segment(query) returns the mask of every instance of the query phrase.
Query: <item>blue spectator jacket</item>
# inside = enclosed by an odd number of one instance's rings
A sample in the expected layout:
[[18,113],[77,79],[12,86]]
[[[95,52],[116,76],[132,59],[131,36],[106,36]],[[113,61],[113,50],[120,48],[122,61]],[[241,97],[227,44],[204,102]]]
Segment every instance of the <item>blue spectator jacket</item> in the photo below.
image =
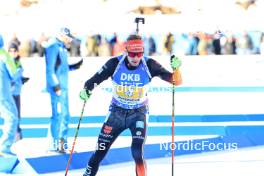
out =
[[15,96],[22,94],[21,93],[23,83],[22,80],[22,76],[23,76],[22,74],[24,70],[19,60],[14,59],[14,61],[16,65],[16,67],[21,69],[21,71],[17,74],[16,79],[13,80],[11,84],[12,86],[12,94]]
[[45,49],[46,72],[46,82],[47,90],[50,92],[56,91],[57,89],[66,90],[68,89],[68,76],[69,68],[68,61],[67,50],[63,42],[57,39],[57,38],[54,38],[50,39]]
[[11,89],[11,81],[17,79],[17,77],[21,74],[22,70],[23,69],[17,69],[14,61],[11,57],[4,49],[0,48],[0,101],[8,101],[13,99]]

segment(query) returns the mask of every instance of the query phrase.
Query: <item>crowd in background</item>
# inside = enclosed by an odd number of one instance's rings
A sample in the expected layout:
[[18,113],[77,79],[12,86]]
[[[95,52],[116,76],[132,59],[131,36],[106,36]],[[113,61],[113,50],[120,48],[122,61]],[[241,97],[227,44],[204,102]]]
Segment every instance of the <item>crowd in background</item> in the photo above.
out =
[[[149,56],[156,55],[176,54],[185,55],[223,55],[225,54],[230,55],[239,54],[237,55],[245,54],[264,54],[264,34],[259,31],[254,31],[235,33],[217,31],[213,33],[196,32],[194,33],[169,33],[162,35],[143,35],[145,42],[145,54]],[[113,56],[121,54],[124,50],[124,44],[126,36],[120,35],[115,33],[110,35],[93,34],[93,35],[80,36],[76,35],[76,37],[72,42],[69,51],[70,56]],[[42,33],[39,38],[34,38],[21,41],[18,36],[14,34],[13,38],[11,39],[10,43],[17,43],[20,49],[20,55],[23,57],[44,56],[43,48],[49,37]]]

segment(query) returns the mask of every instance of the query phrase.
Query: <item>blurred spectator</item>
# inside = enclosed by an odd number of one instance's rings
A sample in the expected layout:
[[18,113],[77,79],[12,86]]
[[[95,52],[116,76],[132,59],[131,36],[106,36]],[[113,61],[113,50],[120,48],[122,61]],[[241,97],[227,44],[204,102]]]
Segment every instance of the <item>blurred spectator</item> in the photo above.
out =
[[19,75],[17,75],[16,79],[13,80],[11,85],[13,86],[11,88],[13,97],[14,98],[18,113],[18,122],[16,134],[16,138],[15,140],[17,141],[21,139],[22,139],[22,132],[20,127],[21,111],[21,102],[20,97],[22,86],[23,84],[29,80],[30,79],[22,76],[23,69],[22,65],[20,61],[19,49],[17,45],[14,43],[13,43],[9,46],[8,51],[10,55],[14,60],[16,67],[21,69],[22,70]]
[[[195,33],[197,32],[190,32],[189,35],[182,33],[178,33],[172,34],[170,31],[166,36],[159,34],[149,34],[144,37],[145,55],[167,54],[175,53],[176,54],[195,55],[222,54],[260,54],[260,31],[252,31],[248,34],[246,33],[242,36],[237,33],[233,33],[232,36],[224,33],[220,34],[216,33],[212,34],[203,32]],[[108,55],[110,49],[109,57],[123,53],[124,49],[124,42],[121,38],[124,36],[114,33],[112,37],[108,40],[104,39],[110,37],[106,35],[95,34],[85,37],[79,38],[73,41],[69,50],[71,56],[77,57],[81,56],[104,56]],[[20,42],[14,34],[13,40],[16,43],[21,43],[19,47],[20,49],[20,55],[23,57],[31,57],[37,52],[39,56],[43,56],[43,49],[42,44],[49,39],[43,33],[36,43],[35,39],[27,40]]]
[[236,54],[237,47],[236,40],[235,36],[232,34],[227,34],[226,36],[221,39],[221,41],[223,49],[223,54],[232,55]]
[[262,55],[264,55],[264,33],[262,33],[261,37],[260,44],[259,48],[261,56]]
[[207,55],[212,52],[210,52],[211,44],[211,40],[209,36],[209,35],[206,34],[202,32],[198,34],[199,38],[199,42],[197,47],[199,55]]
[[116,38],[116,43],[114,44],[113,49],[112,55],[120,55],[124,53],[125,49],[125,42],[119,39],[119,37]]
[[154,55],[157,51],[157,49],[155,41],[153,37],[151,35],[148,42],[149,42],[149,56],[150,56]]
[[111,51],[111,55],[113,56],[114,45],[117,43],[117,35],[115,32],[112,38],[111,38],[109,42]]
[[151,36],[146,36],[144,39],[144,54],[147,56],[151,56],[155,54],[156,52],[156,44],[154,38]]
[[9,44],[10,46],[13,42],[14,43],[19,47],[20,47],[21,42],[18,38],[16,34],[13,34],[13,36],[10,41]]
[[11,87],[11,81],[15,79],[18,74],[22,71],[21,68],[17,68],[12,58],[8,53],[8,52],[3,49],[4,45],[4,43],[2,35],[0,33],[0,112],[1,116],[4,120],[4,124],[2,130],[3,133],[1,137],[0,144],[0,157],[8,157],[14,155],[16,155],[11,151],[11,147],[15,141],[15,133],[16,135],[18,121],[17,110],[14,100],[12,96]]
[[32,56],[31,53],[32,49],[31,51],[31,41],[29,40],[24,40],[26,41],[22,42],[19,48],[20,48],[20,53],[21,57],[28,57]]
[[39,57],[43,57],[44,56],[44,52],[43,43],[48,41],[48,37],[43,33],[42,32],[37,42],[36,48],[37,48],[38,55]]
[[101,41],[101,45],[99,47],[98,52],[99,56],[110,56],[111,54],[111,50],[110,45],[107,41],[106,38],[103,38]]
[[34,38],[30,38],[32,39],[29,39],[29,48],[30,46],[29,56],[34,56],[36,52],[37,53],[38,53],[37,46],[37,42]]
[[99,46],[100,48],[102,38],[100,34],[97,34],[93,36],[95,43],[93,50],[93,53],[96,55],[94,56],[99,56]]
[[80,50],[81,44],[81,40],[77,38],[74,38],[71,43],[70,52],[70,56],[76,57],[80,56],[81,52]]
[[164,45],[165,53],[168,54],[172,54],[173,50],[172,52],[173,46],[173,45],[175,41],[174,37],[172,33],[168,33],[165,39]]
[[94,50],[96,43],[96,42],[93,36],[88,36],[86,42],[87,52],[87,56],[95,56]]
[[221,55],[221,42],[220,44],[221,32],[220,31],[216,31],[214,35],[213,36],[212,44],[213,48],[213,53],[216,55]]
[[197,54],[197,45],[196,41],[192,36],[185,33],[181,33],[183,34],[175,35],[175,37],[177,41],[174,45],[173,51],[174,51],[173,53],[177,55],[189,55],[193,53]]
[[189,55],[198,55],[198,51],[197,48],[199,41],[199,40],[198,36],[194,33],[189,33],[188,40],[189,38],[189,48],[186,54]]
[[239,37],[237,45],[237,54],[245,55],[252,54],[253,46],[253,42],[251,38],[247,32],[244,32],[242,36],[240,37]]

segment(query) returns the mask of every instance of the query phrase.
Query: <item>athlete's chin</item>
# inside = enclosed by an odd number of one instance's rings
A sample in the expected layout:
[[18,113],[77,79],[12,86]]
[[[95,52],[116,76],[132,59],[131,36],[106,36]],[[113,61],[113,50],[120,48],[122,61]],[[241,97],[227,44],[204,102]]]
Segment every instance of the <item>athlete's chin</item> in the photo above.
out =
[[133,66],[138,66],[140,62],[131,62],[129,63]]

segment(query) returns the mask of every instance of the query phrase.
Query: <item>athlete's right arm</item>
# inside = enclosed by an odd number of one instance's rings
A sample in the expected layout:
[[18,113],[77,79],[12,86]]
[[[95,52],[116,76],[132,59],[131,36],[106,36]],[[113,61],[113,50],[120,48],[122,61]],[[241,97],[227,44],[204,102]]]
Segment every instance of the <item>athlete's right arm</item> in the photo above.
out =
[[115,58],[112,58],[105,63],[98,72],[85,82],[84,89],[91,91],[98,85],[103,82],[103,81],[108,79],[108,78],[112,76],[119,62],[118,58],[117,57],[113,57]]
[[84,89],[80,92],[79,96],[82,100],[86,101],[90,98],[91,94],[91,92],[94,88],[105,80],[112,76],[118,64],[119,60],[115,57],[116,58],[112,58],[106,62],[100,70],[93,76],[85,82]]

